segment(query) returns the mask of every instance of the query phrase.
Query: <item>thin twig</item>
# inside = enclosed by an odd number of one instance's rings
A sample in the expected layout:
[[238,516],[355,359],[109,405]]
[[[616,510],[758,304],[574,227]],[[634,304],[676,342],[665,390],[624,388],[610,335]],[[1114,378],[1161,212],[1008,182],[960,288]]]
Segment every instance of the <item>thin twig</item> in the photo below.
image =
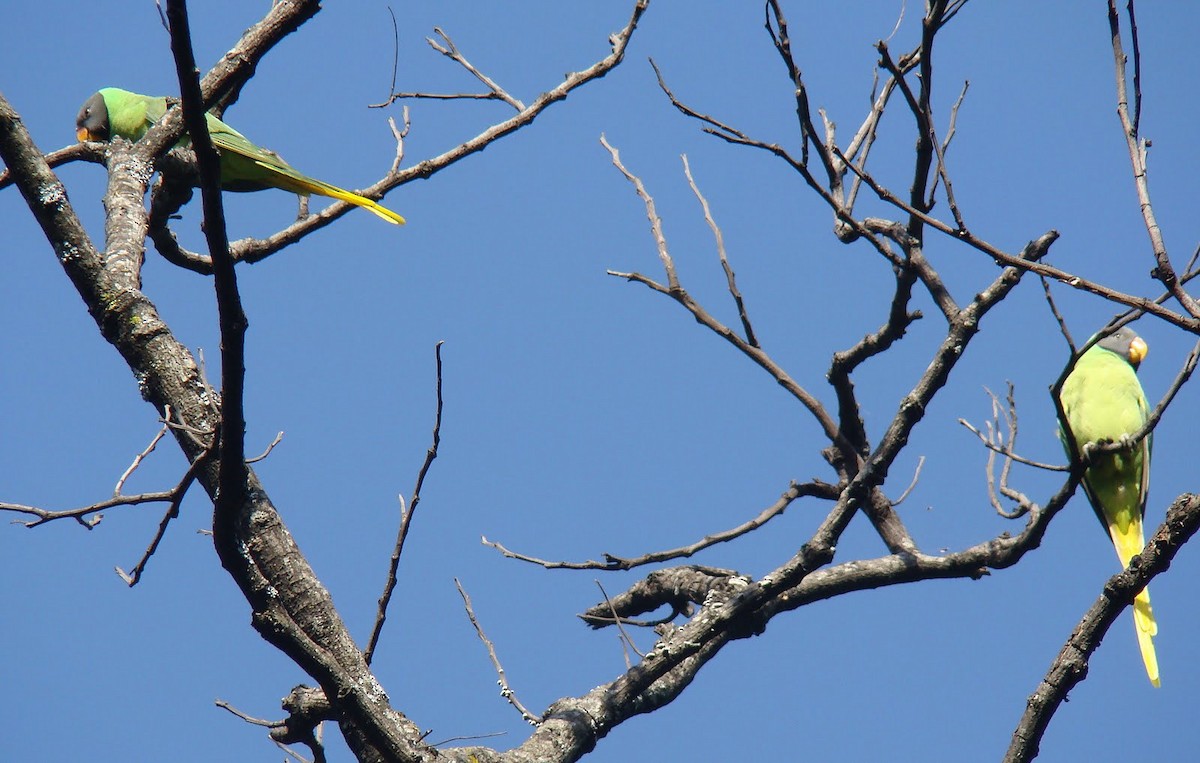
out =
[[246,459],[248,464],[256,463],[267,458],[276,446],[280,444],[284,436],[284,431],[279,431],[270,443],[266,447],[263,452],[256,456]]
[[692,175],[686,154],[681,156],[686,177],[693,192],[701,204],[705,219],[713,234],[720,261],[726,276],[728,289],[737,307],[739,316],[743,326],[747,343],[754,347],[760,347],[746,310],[743,298],[736,284],[736,278],[728,260],[722,232],[712,215],[708,201],[701,192]]
[[[165,502],[174,504],[181,501],[204,458],[210,454],[211,450],[194,460],[176,486],[170,490],[144,493],[133,495],[114,495],[109,499],[78,508],[56,511],[16,503],[0,502],[0,511],[8,511],[37,517],[38,519],[22,523],[25,527],[33,528],[58,519],[74,519],[87,529],[93,529],[104,517],[97,513],[107,509],[123,506]],[[95,517],[88,519],[94,513]]]
[[402,110],[402,121],[404,125],[403,129],[398,129],[393,118],[389,117],[388,122],[390,128],[396,141],[396,154],[389,174],[397,174],[404,157],[404,140],[407,136],[411,127],[410,112],[409,108],[406,104]]
[[760,527],[781,514],[798,498],[812,496],[831,500],[837,497],[839,490],[837,486],[817,481],[802,484],[792,483],[776,502],[766,508],[752,519],[732,529],[707,535],[698,541],[689,545],[668,550],[648,553],[637,557],[620,557],[607,553],[603,554],[604,561],[589,560],[584,562],[551,561],[511,551],[502,544],[484,537],[480,540],[482,544],[498,551],[505,557],[538,565],[547,569],[604,570],[626,570],[649,564],[690,557],[702,550],[719,543],[731,541]]
[[297,763],[323,763],[323,760],[319,758],[315,758],[311,761],[293,750],[288,746],[276,740],[272,740],[276,745],[280,749]]
[[957,117],[960,109],[963,104],[970,85],[969,80],[965,80],[961,91],[950,111],[950,117],[947,132],[942,144],[942,152],[947,151],[956,133]]
[[621,161],[619,151],[608,142],[602,133],[599,141],[610,154],[613,164],[629,182],[634,185],[637,195],[643,201],[660,260],[666,273],[668,282],[668,289],[677,290],[680,286],[673,261],[670,254],[662,227],[662,222],[657,213],[653,198],[649,194],[640,178],[632,174]]
[[[626,632],[622,623],[622,619],[617,613],[615,608],[602,583],[598,580],[594,580],[602,595],[609,609],[613,619],[613,623],[616,625],[624,646],[626,646],[641,658],[645,659],[645,654],[639,650],[627,632]],[[628,651],[623,649],[625,653],[625,660],[627,669],[632,666],[632,662],[629,660]]]
[[[253,717],[238,709],[225,700],[217,699],[213,703],[247,723],[271,729],[275,731],[281,729],[285,726],[284,722]],[[289,746],[272,735],[271,740],[280,749],[291,758],[300,763],[326,763],[323,749],[315,738],[309,741],[299,740],[308,745],[314,754],[314,759],[310,761],[293,750]]]
[[169,430],[168,425],[164,425],[156,434],[148,445],[140,453],[136,455],[130,465],[122,474],[119,478],[113,491],[113,497],[120,496],[125,483],[142,462],[155,448],[160,440],[166,435]]
[[802,147],[801,164],[807,167],[810,143],[816,150],[831,186],[838,184],[837,171],[832,162],[832,155],[825,145],[816,139],[816,130],[812,119],[807,88],[800,69],[796,62],[791,47],[787,21],[777,0],[768,0],[764,9],[766,30],[780,58],[786,67],[793,91]]
[[[44,159],[48,167],[52,168],[78,160],[101,164],[105,164],[105,144],[96,142],[86,142],[84,143],[75,143],[44,155]],[[8,168],[0,170],[0,191],[14,183],[13,174]]]
[[503,100],[503,97],[496,93],[436,93],[414,92],[397,92],[392,95],[390,100],[376,104],[370,104],[369,108],[382,108],[397,100],[405,99],[414,100],[424,99],[429,100]]
[[724,339],[762,368],[779,384],[801,403],[813,416],[827,438],[847,452],[853,452],[853,447],[839,430],[838,426],[820,401],[806,389],[799,384],[762,349],[751,345],[734,331],[716,319],[680,286],[653,201],[641,181],[621,164],[618,152],[601,136],[601,142],[611,153],[614,165],[634,186],[645,204],[647,215],[651,222],[651,230],[669,281],[665,286],[639,273],[608,270],[609,275],[640,283],[657,292],[669,296],[686,309],[698,322]]
[[427,450],[425,459],[419,471],[407,508],[403,496],[399,496],[401,512],[401,520],[390,561],[384,590],[378,601],[376,619],[366,647],[363,652],[365,661],[369,666],[378,645],[384,623],[387,617],[387,609],[397,583],[397,570],[405,542],[417,507],[420,501],[420,494],[427,474],[438,453],[443,410],[443,382],[441,348],[444,342],[440,341],[435,344],[436,395],[435,420],[432,435],[432,444]]
[[1067,343],[1070,352],[1073,353],[1077,350],[1074,341],[1066,322],[1058,308],[1051,291],[1049,279],[1043,275],[1038,274],[1041,282],[1045,299],[1048,306],[1059,327],[1061,334]]
[[[1003,416],[1008,426],[1008,448],[1015,451],[1019,428],[1015,398],[1015,386],[1010,380],[1007,384],[1006,407],[1000,407],[998,398],[995,405],[1003,412]],[[1005,459],[1000,476],[999,487],[1001,494],[1015,503],[1021,512],[1028,511],[1032,506],[1032,501],[1023,493],[1011,487],[1009,481],[1012,467],[1015,460],[1011,457]]]
[[891,502],[892,507],[899,506],[911,493],[915,488],[919,481],[919,477],[925,462],[925,455],[919,456],[919,458],[909,485],[905,489],[900,496]]
[[135,586],[139,581],[150,559],[156,551],[163,538],[171,521],[179,516],[180,506],[190,487],[198,475],[200,469],[211,457],[214,450],[210,449],[194,460],[176,487],[172,490],[168,508],[161,519],[155,534],[142,556],[128,574],[118,566],[115,571],[129,587]]
[[393,9],[390,4],[387,8],[389,13],[393,29],[393,63],[388,93],[392,94],[396,92],[396,83],[398,71],[399,47],[399,42],[398,23]]
[[28,528],[33,528],[51,521],[67,518],[75,519],[87,529],[91,529],[102,520],[103,514],[87,520],[90,515],[119,506],[169,501],[173,495],[173,491],[159,491],[128,496],[126,495],[118,496],[85,506],[66,510],[51,510],[29,505],[7,502],[0,502],[0,511],[4,511],[35,516],[36,520],[23,522],[15,520]]
[[957,113],[962,104],[969,86],[969,82],[964,82],[964,86],[951,110],[948,132],[944,140],[939,144],[936,139],[936,135],[930,135],[937,157],[936,177],[930,191],[929,202],[931,206],[939,177],[944,186],[948,205],[959,230],[965,230],[966,226],[954,195],[952,186],[946,165],[945,156],[956,130]]
[[[1117,111],[1132,165],[1133,178],[1143,222],[1151,244],[1156,264],[1153,274],[1172,294],[1183,309],[1192,317],[1200,319],[1200,304],[1184,290],[1171,263],[1168,251],[1150,199],[1147,162],[1148,142],[1139,136],[1134,120],[1130,118],[1127,87],[1126,59],[1121,40],[1120,21],[1115,0],[1108,0],[1108,16],[1115,71],[1117,96]],[[1135,48],[1135,65],[1140,67],[1140,54]],[[1137,35],[1134,29],[1133,36],[1136,45]],[[1133,19],[1131,4],[1131,24]]]
[[906,2],[901,2],[901,7],[895,24],[892,30],[884,40],[890,41],[898,31],[905,15],[906,9]]
[[525,110],[526,106],[519,100],[511,96],[491,78],[483,73],[467,60],[457,48],[447,33],[435,26],[434,31],[445,42],[444,46],[438,43],[431,38],[425,38],[429,45],[439,52],[455,61],[465,68],[491,91],[519,112]]
[[1003,446],[994,444],[990,439],[990,435],[986,435],[964,418],[958,418],[957,422],[976,435],[987,449],[1010,458],[1016,462],[1043,470],[1065,472],[1071,470],[1066,466],[1035,461],[1011,452]]
[[467,60],[448,35],[441,28],[435,27],[434,32],[442,39],[440,43],[432,38],[426,38],[426,42],[436,51],[458,63],[488,88],[490,92],[482,94],[440,94],[418,93],[396,93],[393,86],[392,94],[386,101],[372,106],[377,108],[384,107],[399,99],[406,98],[457,99],[484,99],[503,100],[519,112],[525,111],[527,107],[518,99],[512,96],[503,88]]
[[507,732],[501,731],[470,735],[462,735],[450,737],[434,742],[428,742],[429,746],[433,747],[437,747],[455,742],[492,738],[506,736]]
[[218,707],[224,709],[244,721],[251,724],[269,728],[277,726],[279,722],[254,717],[247,714],[233,706],[228,702],[222,699],[218,699],[213,702]]
[[501,695],[516,709],[520,712],[523,720],[532,725],[538,725],[540,719],[528,711],[519,700],[507,682],[505,671],[498,658],[493,644],[483,631],[475,615],[470,598],[458,579],[454,578],[454,582],[462,599],[470,621],[476,632],[488,651],[489,657],[498,675],[498,684],[501,689]]
[[1128,0],[1126,8],[1130,24],[1134,66],[1134,112],[1132,123],[1134,134],[1140,134],[1140,117],[1142,104],[1141,87],[1141,59],[1138,27],[1136,21],[1134,6],[1134,0]]

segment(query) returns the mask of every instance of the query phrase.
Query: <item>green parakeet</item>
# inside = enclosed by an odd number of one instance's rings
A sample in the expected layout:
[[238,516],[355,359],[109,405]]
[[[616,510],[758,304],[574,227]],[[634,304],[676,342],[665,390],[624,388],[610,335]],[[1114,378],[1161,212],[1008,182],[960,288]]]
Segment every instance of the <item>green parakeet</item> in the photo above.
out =
[[[206,114],[208,129],[212,140],[220,155],[222,188],[231,191],[254,191],[277,187],[300,195],[318,194],[355,204],[394,224],[404,224],[404,218],[370,199],[302,174],[272,151],[259,147],[212,114]],[[116,135],[132,141],[140,139],[151,126],[165,115],[168,105],[164,97],[145,96],[117,88],[104,88],[89,98],[81,108],[76,121],[78,140],[107,141]]]
[[[1060,398],[1067,424],[1081,453],[1089,444],[1127,440],[1145,425],[1150,409],[1135,371],[1148,350],[1147,344],[1133,331],[1125,327],[1096,343],[1081,356],[1062,386]],[[1144,550],[1143,515],[1147,497],[1152,437],[1147,436],[1130,449],[1099,455],[1084,474],[1082,485],[1097,516],[1110,535],[1122,565],[1127,567],[1132,557]],[[1148,676],[1155,687],[1160,685],[1158,665],[1152,638],[1157,632],[1147,589],[1137,595],[1134,604],[1134,621],[1139,645]]]

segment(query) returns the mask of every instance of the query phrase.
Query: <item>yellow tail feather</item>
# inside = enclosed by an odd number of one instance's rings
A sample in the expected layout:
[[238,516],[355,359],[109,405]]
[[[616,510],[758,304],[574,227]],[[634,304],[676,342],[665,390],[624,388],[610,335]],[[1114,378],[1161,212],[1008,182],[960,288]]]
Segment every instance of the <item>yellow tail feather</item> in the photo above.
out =
[[370,199],[336,187],[321,188],[317,192],[327,196],[351,203],[372,212],[381,218],[394,224],[405,224],[405,218]]
[[1137,595],[1134,604],[1134,620],[1139,646],[1149,679],[1155,687],[1160,687],[1159,671],[1156,654],[1152,638],[1157,632],[1157,625],[1154,619],[1149,600],[1148,591],[1144,590]]
[[[1139,646],[1147,674],[1153,686],[1160,687],[1160,677],[1155,648],[1152,639],[1157,633],[1157,626],[1150,604],[1148,589],[1143,589],[1135,598],[1133,610],[1135,627]],[[1109,528],[1111,537],[1122,565],[1127,568],[1133,556],[1142,552],[1145,545],[1142,525],[1140,519],[1136,519],[1122,532],[1117,523],[1111,522]]]
[[271,185],[300,194],[316,194],[348,202],[365,209],[391,223],[401,225],[406,223],[405,218],[372,200],[328,183],[301,175],[288,165],[279,166],[270,164],[260,159],[256,159],[255,164],[273,173],[275,178]]

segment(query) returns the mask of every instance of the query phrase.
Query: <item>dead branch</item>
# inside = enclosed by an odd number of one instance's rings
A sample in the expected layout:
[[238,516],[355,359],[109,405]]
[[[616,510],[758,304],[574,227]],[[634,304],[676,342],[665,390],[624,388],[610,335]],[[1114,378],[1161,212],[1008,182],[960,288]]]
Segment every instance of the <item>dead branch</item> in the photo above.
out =
[[599,580],[594,580],[601,593],[606,604],[608,604],[613,620],[613,624],[616,625],[622,645],[626,669],[632,668],[632,662],[629,657],[629,651],[631,650],[640,658],[645,659],[645,654],[637,648],[632,639],[625,630],[621,619],[611,601],[607,592]]
[[[413,181],[427,178],[463,159],[480,152],[496,141],[531,124],[550,106],[566,99],[571,92],[588,83],[602,78],[623,61],[626,50],[639,22],[649,5],[649,0],[636,0],[629,20],[624,28],[609,37],[611,53],[585,69],[569,73],[558,85],[545,91],[517,114],[506,120],[491,125],[474,137],[439,155],[425,160],[407,169],[392,173],[359,193],[370,198],[380,198],[385,193]],[[350,211],[352,204],[338,202],[264,239],[243,239],[230,245],[237,261],[257,262],[330,223]]]
[[834,422],[820,401],[794,380],[760,347],[752,345],[716,319],[687,293],[680,285],[652,199],[642,182],[622,164],[618,153],[602,136],[601,141],[611,155],[614,166],[634,185],[645,206],[653,237],[667,276],[667,285],[663,285],[639,273],[628,273],[608,270],[609,275],[640,283],[673,299],[686,309],[700,323],[727,341],[765,370],[809,411],[830,441],[845,444]]
[[420,494],[425,479],[433,462],[437,458],[442,420],[443,406],[442,366],[441,349],[443,342],[439,341],[435,346],[436,380],[435,384],[436,398],[435,415],[431,445],[427,450],[425,459],[418,473],[411,497],[406,508],[403,496],[399,497],[401,512],[401,520],[396,540],[390,560],[384,590],[378,601],[376,619],[366,647],[363,652],[365,663],[370,664],[377,646],[387,614],[388,607],[397,582],[397,571],[406,538],[414,515],[420,500]]
[[498,551],[505,557],[538,565],[547,569],[604,570],[626,570],[649,564],[689,557],[711,546],[736,539],[760,527],[781,514],[798,498],[809,496],[833,499],[839,494],[837,486],[816,480],[804,484],[792,483],[776,502],[766,508],[751,520],[728,530],[707,535],[694,543],[673,549],[647,553],[636,557],[622,557],[607,553],[603,554],[603,561],[588,560],[583,562],[551,561],[511,551],[502,544],[483,537],[481,543]]
[[680,286],[673,260],[670,254],[662,227],[662,221],[657,213],[653,199],[647,191],[640,178],[629,172],[621,161],[619,151],[612,146],[602,133],[599,141],[611,155],[613,165],[634,187],[638,196],[644,203],[651,230],[651,234],[655,242],[659,258],[662,263],[667,279],[667,290],[678,290]]
[[[986,435],[960,417],[959,423],[975,434],[989,451],[985,471],[990,502],[997,513],[1006,518],[1013,519],[1023,516],[1033,507],[1032,501],[1023,493],[1011,487],[1009,481],[1012,464],[1016,462],[1052,471],[1071,471],[1068,467],[1040,463],[1018,456],[1015,451],[1019,428],[1015,400],[1014,384],[1007,382],[1006,404],[1002,404],[998,395],[985,387],[985,391],[992,400],[992,420],[986,423]],[[1015,502],[1016,508],[1011,511],[1006,510],[1000,500],[1001,496]],[[995,472],[995,461],[998,454],[1004,457],[998,481]],[[1005,431],[1001,431],[1002,424]]]
[[530,724],[535,726],[539,724],[539,718],[528,711],[516,696],[507,681],[504,669],[498,658],[493,644],[483,631],[474,613],[470,597],[462,586],[459,580],[455,577],[455,585],[464,603],[464,607],[471,623],[478,636],[485,646],[498,677],[498,684],[501,690],[501,696],[519,712],[523,720]]
[[487,93],[466,93],[444,94],[417,92],[396,92],[395,87],[395,71],[393,71],[391,94],[387,100],[378,104],[371,104],[369,108],[383,108],[400,99],[426,99],[443,100],[466,99],[489,100],[502,100],[519,112],[523,111],[527,108],[520,100],[513,97],[493,80],[468,61],[447,34],[441,28],[435,27],[434,31],[443,42],[427,37],[426,42],[434,50],[459,64],[489,89]]
[[1129,568],[1106,581],[1101,595],[1091,606],[1074,629],[1037,688],[1030,696],[1025,711],[1014,732],[1011,744],[1004,758],[1004,763],[1025,763],[1037,757],[1041,740],[1056,711],[1067,698],[1070,691],[1087,677],[1088,661],[1115,620],[1156,575],[1166,570],[1177,552],[1200,528],[1200,496],[1183,494],[1168,508],[1166,517],[1142,553],[1132,560]]
[[113,490],[113,496],[116,497],[121,495],[124,484],[143,461],[155,448],[158,443],[169,431],[168,427],[165,424],[155,435],[145,449],[135,456],[129,467],[125,470],[119,478]]
[[705,219],[713,234],[719,259],[726,276],[728,290],[735,303],[744,331],[746,342],[753,347],[760,347],[745,307],[744,301],[736,283],[736,278],[728,260],[722,232],[712,215],[708,202],[700,190],[692,175],[686,154],[681,156],[685,174],[691,189],[701,205]]
[[1134,181],[1139,205],[1156,263],[1153,273],[1191,317],[1200,319],[1200,304],[1184,290],[1171,262],[1150,198],[1147,161],[1149,142],[1139,136],[1137,123],[1140,119],[1140,52],[1132,0],[1128,4],[1135,59],[1135,94],[1136,100],[1135,117],[1130,118],[1127,88],[1126,58],[1121,39],[1120,21],[1115,0],[1108,0],[1108,15],[1115,69],[1117,97],[1117,111],[1131,161]]
[[901,494],[895,499],[890,502],[893,507],[898,506],[907,499],[918,483],[919,479],[926,457],[922,454],[918,459],[912,478],[909,484]]

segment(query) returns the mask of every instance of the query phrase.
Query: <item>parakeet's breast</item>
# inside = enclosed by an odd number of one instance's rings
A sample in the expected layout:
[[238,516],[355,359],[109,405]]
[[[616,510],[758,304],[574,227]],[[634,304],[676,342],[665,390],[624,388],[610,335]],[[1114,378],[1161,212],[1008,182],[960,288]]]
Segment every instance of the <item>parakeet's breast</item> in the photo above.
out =
[[1124,435],[1131,435],[1142,427],[1147,417],[1145,400],[1134,370],[1128,363],[1114,354],[1105,352],[1098,357],[1085,356],[1063,386],[1062,395],[1063,407],[1075,438],[1080,444],[1104,440],[1118,440]]

